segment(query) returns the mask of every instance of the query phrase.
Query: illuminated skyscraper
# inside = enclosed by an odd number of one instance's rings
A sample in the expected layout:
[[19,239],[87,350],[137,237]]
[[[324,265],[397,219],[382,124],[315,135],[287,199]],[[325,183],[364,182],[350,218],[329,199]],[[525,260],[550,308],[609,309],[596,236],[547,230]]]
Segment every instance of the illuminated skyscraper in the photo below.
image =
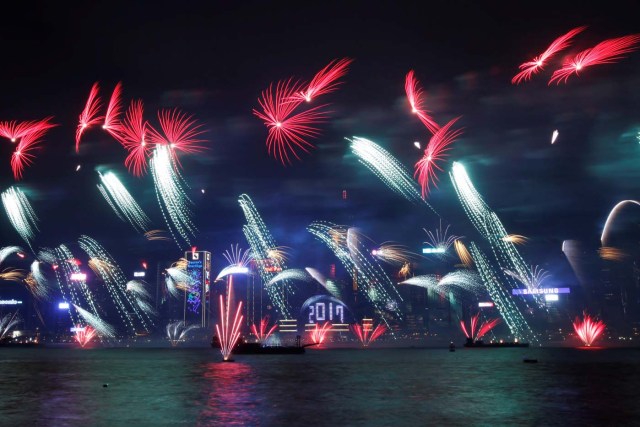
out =
[[211,272],[211,253],[207,251],[188,251],[184,253],[187,261],[187,273],[190,279],[189,288],[185,293],[184,302],[184,321],[190,323],[199,323],[204,328],[209,326],[210,296]]

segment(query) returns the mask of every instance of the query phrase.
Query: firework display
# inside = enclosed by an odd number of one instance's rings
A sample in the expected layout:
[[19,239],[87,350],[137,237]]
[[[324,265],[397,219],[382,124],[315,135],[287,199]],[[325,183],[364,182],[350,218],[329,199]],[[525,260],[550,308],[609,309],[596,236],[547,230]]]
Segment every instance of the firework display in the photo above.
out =
[[408,101],[411,107],[411,112],[417,115],[420,120],[432,134],[436,134],[441,127],[429,116],[429,112],[424,107],[423,91],[419,84],[418,80],[415,78],[414,71],[410,69],[405,78],[405,90]]
[[145,232],[148,228],[150,223],[149,219],[142,209],[116,175],[113,172],[109,171],[103,174],[98,171],[102,184],[98,184],[98,188],[100,192],[119,218],[130,223],[135,229],[141,232]]
[[269,338],[277,328],[277,324],[272,325],[270,328],[268,327],[269,321],[269,316],[265,316],[260,322],[257,328],[255,323],[251,325],[251,331],[258,341],[263,344],[267,342]]
[[166,325],[166,335],[172,347],[176,347],[180,342],[184,341],[186,336],[190,331],[198,328],[199,326],[195,324],[191,325],[186,325],[184,321],[176,321]]
[[325,340],[327,333],[331,330],[332,326],[331,322],[326,322],[321,325],[316,323],[314,328],[310,332],[310,337],[312,342],[316,345],[322,344]]
[[0,318],[0,340],[2,340],[12,328],[22,321],[18,315],[18,310],[12,314],[7,314]]
[[477,273],[466,270],[457,270],[441,277],[437,275],[416,276],[399,283],[401,285],[409,285],[418,286],[443,295],[447,295],[450,293],[458,294],[462,291],[468,292],[474,294],[478,294],[484,290],[483,285]]
[[480,312],[471,317],[468,329],[464,321],[460,319],[460,326],[466,338],[473,342],[481,340],[485,335],[501,322],[501,318],[492,319],[488,320],[480,321]]
[[79,121],[76,132],[76,137],[75,139],[76,143],[75,147],[77,152],[79,152],[79,147],[81,138],[85,131],[94,125],[98,124],[102,119],[102,117],[98,115],[101,107],[101,99],[98,95],[99,89],[99,84],[97,82],[93,84],[84,108],[79,117]]
[[234,318],[230,320],[231,311],[233,310],[233,287],[231,284],[228,289],[228,293],[225,300],[224,296],[220,294],[219,301],[219,322],[215,326],[224,362],[230,360],[233,349],[240,338],[241,333],[240,330],[243,317],[241,314],[242,306],[242,302],[238,303]]
[[364,347],[368,347],[372,343],[375,341],[386,332],[386,328],[383,324],[379,324],[374,327],[371,322],[365,322],[363,318],[363,323],[350,325],[350,328],[360,341]]
[[84,348],[93,340],[97,333],[95,329],[90,326],[86,326],[76,325],[75,328],[75,332],[74,339],[77,341],[81,348]]
[[593,344],[604,331],[606,326],[604,322],[595,319],[584,312],[583,319],[577,317],[573,323],[573,327],[576,333],[585,346],[589,347],[593,345]]
[[32,241],[35,237],[35,232],[38,230],[37,225],[37,217],[32,207],[25,194],[18,187],[11,187],[5,191],[1,195],[4,208],[11,223],[17,232],[30,247]]

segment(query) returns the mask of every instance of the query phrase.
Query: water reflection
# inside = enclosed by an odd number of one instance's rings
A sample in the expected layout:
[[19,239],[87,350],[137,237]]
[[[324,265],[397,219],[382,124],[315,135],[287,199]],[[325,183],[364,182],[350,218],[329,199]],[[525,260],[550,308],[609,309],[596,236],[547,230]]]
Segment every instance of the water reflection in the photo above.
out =
[[198,425],[222,425],[226,426],[239,425],[255,425],[259,423],[259,396],[257,392],[257,383],[254,370],[250,365],[240,362],[214,362],[203,365],[205,381],[203,388],[203,395],[208,396],[198,417]]

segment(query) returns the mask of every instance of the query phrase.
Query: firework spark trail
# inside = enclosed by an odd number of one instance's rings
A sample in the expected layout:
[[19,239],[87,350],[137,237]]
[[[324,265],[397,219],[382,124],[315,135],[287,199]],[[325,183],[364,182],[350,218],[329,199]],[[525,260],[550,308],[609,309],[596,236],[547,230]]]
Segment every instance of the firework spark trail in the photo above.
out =
[[32,278],[33,282],[29,284],[30,292],[37,298],[46,298],[49,293],[49,286],[48,281],[41,269],[41,261],[36,260],[31,263],[30,270],[30,277]]
[[21,138],[27,135],[52,128],[58,125],[49,122],[53,119],[53,115],[44,119],[18,122],[16,121],[4,121],[0,122],[0,137],[8,138],[11,142],[15,143]]
[[536,289],[540,287],[549,276],[549,273],[543,269],[536,266],[531,266],[531,268],[527,275],[523,276],[516,272],[509,270],[505,270],[505,273],[514,278],[524,285],[529,289]]
[[[510,236],[497,216],[484,201],[473,185],[462,164],[454,162],[450,176],[461,203],[470,221],[482,236],[486,239],[490,246],[494,257],[501,271],[510,270],[524,278],[529,274],[529,269],[513,243],[504,237]],[[513,289],[518,283],[510,276],[504,275],[504,279]],[[534,300],[540,308],[545,306],[541,295],[534,295]]]
[[378,324],[374,329],[372,323],[364,323],[364,320],[362,325],[355,323],[357,324],[350,325],[350,328],[354,334],[358,337],[364,347],[367,347],[373,342],[386,332],[386,327],[382,324]]
[[388,242],[384,242],[372,251],[372,255],[376,258],[391,265],[400,266],[413,262],[421,258],[418,254],[408,250],[406,246]]
[[1,318],[0,319],[0,340],[2,340],[10,330],[12,328],[22,321],[18,315],[18,310],[13,314],[8,314]]
[[312,276],[308,275],[306,271],[301,269],[287,269],[277,274],[270,279],[264,286],[267,287],[275,284],[282,281],[288,280],[292,281],[296,280],[301,281],[305,281],[307,282],[312,280]]
[[624,261],[629,255],[621,249],[613,247],[602,247],[598,249],[598,253],[601,258],[605,260],[611,261],[620,262]]
[[[76,305],[83,305],[88,306],[93,313],[97,316],[99,306],[87,285],[85,280],[78,280],[70,281],[73,274],[77,275],[82,272],[74,262],[68,262],[74,258],[70,250],[64,245],[59,245],[53,252],[55,258],[51,263],[54,268],[59,289],[64,301],[68,301]],[[68,309],[72,324],[77,324],[81,323],[81,319],[77,316],[77,312]],[[41,251],[40,256],[49,259],[48,251]]]
[[108,323],[102,319],[98,316],[90,312],[75,304],[72,304],[82,319],[89,325],[96,330],[99,335],[103,337],[115,337],[115,331],[113,327]]
[[144,235],[147,240],[154,241],[171,241],[173,240],[169,237],[162,235],[166,232],[164,230],[160,230],[156,229],[157,230],[151,230],[147,232],[144,233]]
[[1,196],[3,205],[9,219],[14,228],[26,243],[32,248],[31,243],[35,236],[35,232],[38,231],[37,223],[38,219],[32,207],[25,194],[18,187],[11,187],[4,191]]
[[448,255],[447,253],[450,247],[461,238],[461,236],[451,235],[448,234],[450,226],[449,224],[443,231],[442,227],[442,223],[440,220],[438,229],[435,229],[435,231],[430,231],[424,228],[423,229],[427,235],[429,240],[423,243],[426,244],[437,250],[441,251],[440,253],[436,252],[436,256],[437,255],[444,257]]
[[8,246],[0,248],[0,264],[4,263],[4,262],[10,255],[14,254],[14,253],[18,255],[22,253],[23,251],[22,247],[16,246]]
[[524,236],[515,234],[511,234],[502,238],[502,240],[506,242],[510,242],[517,245],[522,245],[528,242],[528,238]]
[[140,309],[142,311],[147,314],[150,318],[157,315],[155,308],[151,304],[151,296],[146,287],[147,285],[145,281],[132,280],[127,282],[125,287],[126,291],[131,293],[134,296],[134,300]]
[[99,89],[99,85],[96,81],[92,87],[84,109],[79,117],[79,123],[76,132],[76,153],[79,152],[79,147],[81,138],[85,130],[96,124],[100,123],[102,117],[98,115],[101,104],[101,100],[98,95]]
[[[358,288],[375,308],[381,312],[391,312],[397,319],[402,319],[402,314],[397,304],[403,300],[391,280],[380,266],[371,256],[369,251],[359,242],[355,232],[343,231],[336,224],[315,221],[311,223],[306,229],[326,245],[342,263],[353,279],[357,274],[357,281],[362,284]],[[344,234],[346,238],[335,239],[336,231],[340,234]],[[389,329],[392,329],[383,316],[383,320]]]
[[479,249],[472,241],[470,245],[470,250],[479,274],[482,279],[484,285],[488,291],[491,298],[514,337],[518,339],[522,339],[537,343],[538,339],[522,314],[511,298],[508,291],[502,285],[497,277],[485,255]]
[[310,333],[311,339],[314,344],[319,345],[323,343],[326,337],[326,334],[330,331],[332,327],[331,323],[327,321],[321,326],[316,322],[315,327]]
[[428,275],[416,276],[399,283],[401,285],[412,285],[421,287],[442,294],[452,293],[456,294],[460,291],[466,291],[474,294],[478,294],[483,291],[483,286],[480,278],[476,273],[466,270],[457,270],[447,274],[441,278],[437,275],[432,274]]
[[554,130],[552,133],[551,144],[554,144],[557,139],[559,135],[559,134],[558,130]]
[[251,332],[255,335],[257,340],[262,344],[266,343],[269,338],[273,332],[277,329],[277,324],[274,324],[271,328],[267,329],[269,321],[269,316],[266,316],[260,320],[259,328],[254,324],[251,325]]
[[463,332],[467,338],[475,342],[480,340],[490,331],[501,322],[501,318],[490,319],[492,320],[487,320],[481,323],[479,321],[480,314],[479,312],[471,318],[468,330],[465,323],[463,320],[460,320],[460,326]]
[[107,201],[119,218],[129,222],[137,231],[144,232],[148,229],[151,222],[140,206],[131,195],[119,179],[113,172],[109,171],[104,174],[98,172],[102,183],[97,186],[103,196]]
[[4,269],[0,273],[0,280],[5,281],[11,281],[21,283],[26,277],[26,271],[9,267]]
[[554,72],[548,84],[550,85],[555,81],[558,85],[562,82],[566,83],[572,74],[576,74],[588,67],[596,65],[614,63],[623,58],[625,54],[632,52],[638,49],[638,45],[640,42],[640,34],[634,34],[616,38],[608,39],[591,48],[584,50],[579,53],[572,59],[565,61],[562,67]]
[[122,126],[119,120],[123,108],[121,99],[122,83],[118,82],[115,87],[110,99],[104,119],[104,122],[102,128],[111,134],[112,136],[117,137],[122,130]]
[[572,39],[587,28],[586,26],[581,26],[573,29],[553,41],[545,51],[531,60],[520,65],[518,69],[522,70],[514,76],[511,81],[512,84],[519,84],[523,81],[527,81],[531,79],[532,75],[536,74],[541,70],[542,70],[548,59],[568,47],[572,44]]
[[410,70],[407,74],[405,80],[405,92],[413,113],[417,115],[421,122],[426,126],[430,133],[435,134],[441,127],[429,116],[429,111],[424,108],[423,101],[423,91],[419,84],[418,80],[415,78],[414,71]]
[[442,162],[447,158],[446,152],[450,150],[450,146],[462,133],[462,129],[452,129],[452,127],[460,117],[453,119],[441,128],[433,135],[424,151],[424,155],[414,166],[415,170],[414,175],[421,187],[421,195],[424,200],[430,192],[430,186],[432,185],[437,188],[438,175],[436,171],[444,171],[437,163]]
[[583,312],[583,321],[578,316],[573,323],[574,330],[586,347],[587,346],[591,346],[596,339],[602,334],[606,326],[602,321],[592,318],[587,314]]
[[164,219],[176,245],[182,249],[180,242],[184,242],[187,246],[191,246],[191,237],[194,236],[197,230],[191,219],[193,215],[191,210],[188,206],[191,202],[181,184],[183,180],[176,167],[175,161],[168,146],[159,145],[155,148],[151,163],[151,169],[158,202]]
[[232,324],[230,321],[231,301],[233,298],[233,286],[230,284],[228,294],[225,302],[223,295],[220,295],[220,326],[216,323],[215,327],[217,332],[221,348],[221,352],[225,361],[228,361],[234,348],[240,337],[240,329],[243,317],[240,313],[242,308],[242,301],[238,302],[236,313]]
[[172,296],[177,297],[180,295],[180,289],[185,289],[190,287],[189,284],[191,282],[191,278],[184,270],[174,267],[172,267],[165,270],[166,272],[165,282],[167,290]]
[[609,230],[613,221],[616,217],[619,210],[626,205],[629,204],[640,206],[640,201],[632,200],[624,200],[619,202],[618,202],[610,212],[605,222],[601,236],[600,242],[602,246],[608,246],[607,237],[608,239]]
[[[238,200],[246,219],[247,224],[243,226],[243,232],[251,248],[254,259],[258,267],[258,271],[264,284],[268,283],[275,275],[277,272],[286,270],[286,266],[283,261],[278,258],[273,258],[269,257],[269,251],[278,247],[274,239],[269,231],[251,199],[248,195],[242,194]],[[291,319],[291,314],[289,305],[287,302],[287,295],[293,294],[293,289],[289,282],[285,280],[281,286],[265,286],[269,298],[274,305],[281,316],[286,319]]]
[[44,136],[50,128],[57,126],[57,125],[47,121],[51,119],[47,117],[44,121],[32,129],[21,137],[11,158],[10,164],[14,175],[14,179],[18,180],[22,178],[22,173],[25,167],[30,166],[35,158],[33,152],[40,148],[40,144]]
[[95,336],[97,331],[90,326],[86,326],[82,327],[81,325],[75,325],[75,333],[74,338],[83,349]]
[[353,139],[346,138],[351,144],[350,148],[358,159],[360,163],[364,165],[380,179],[386,185],[395,192],[411,202],[428,206],[437,216],[437,213],[430,204],[423,199],[417,185],[405,168],[399,161],[388,152],[378,145],[367,139],[354,136]]
[[303,90],[295,94],[294,98],[311,102],[313,98],[335,91],[342,82],[337,81],[346,74],[348,67],[354,60],[347,58],[343,58],[339,60],[335,59],[316,74],[305,90]]
[[132,335],[136,332],[136,325],[134,322],[134,317],[142,328],[147,332],[150,332],[150,325],[154,324],[146,312],[141,313],[138,306],[126,292],[126,277],[115,261],[105,249],[95,240],[84,235],[78,239],[79,246],[85,251],[90,258],[99,260],[102,262],[94,263],[99,277],[102,279],[119,314],[121,321]]
[[172,323],[167,324],[166,329],[167,338],[168,338],[172,346],[172,347],[176,347],[180,341],[183,341],[187,333],[199,327],[196,323],[188,326],[182,321],[177,321]]
[[327,113],[323,110],[326,105],[317,106],[296,114],[292,114],[302,101],[301,99],[296,99],[296,94],[301,92],[301,86],[289,80],[278,82],[274,90],[272,85],[262,92],[258,100],[263,112],[254,109],[253,114],[263,121],[268,128],[268,134],[266,142],[268,153],[279,160],[283,165],[292,164],[292,157],[300,161],[299,151],[307,152],[315,146],[307,140],[316,137],[321,133],[317,125],[327,119]]
[[340,290],[335,283],[325,277],[319,271],[315,269],[310,267],[306,267],[305,269],[309,275],[324,287],[330,294],[338,299],[342,299],[341,295]]
[[164,136],[154,128],[148,125],[149,133],[148,138],[150,143],[157,145],[166,145],[171,149],[171,153],[177,152],[190,153],[198,153],[204,151],[205,147],[200,144],[206,141],[199,136],[206,132],[202,129],[202,125],[197,123],[193,117],[186,114],[177,109],[170,110],[160,110],[158,113],[158,120]]
[[125,166],[134,176],[141,177],[146,171],[147,165],[146,163],[153,147],[146,141],[147,125],[143,118],[143,112],[144,108],[141,100],[132,101],[125,115],[124,121],[119,126],[118,133],[114,135],[118,141],[129,153],[125,160]]

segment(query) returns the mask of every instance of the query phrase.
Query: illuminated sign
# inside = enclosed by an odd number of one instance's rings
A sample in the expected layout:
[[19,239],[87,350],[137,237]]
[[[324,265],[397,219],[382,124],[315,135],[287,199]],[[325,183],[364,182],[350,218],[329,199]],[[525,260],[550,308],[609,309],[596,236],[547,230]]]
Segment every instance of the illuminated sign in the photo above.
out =
[[322,324],[328,322],[335,324],[347,324],[353,322],[352,316],[348,307],[341,301],[333,296],[325,295],[317,295],[310,298],[303,304],[300,312],[299,323],[302,326],[314,325],[318,323]]
[[14,299],[9,299],[11,300],[0,300],[0,305],[18,305],[22,304],[22,301]]
[[136,277],[145,277],[145,274],[147,274],[143,271],[137,271],[133,273],[133,276]]
[[540,288],[530,289],[525,288],[525,289],[512,289],[512,295],[535,295],[556,294],[565,294],[570,293],[570,288]]
[[478,307],[494,307],[494,303],[492,302],[479,302],[478,305]]
[[85,281],[86,279],[86,274],[84,273],[72,273],[70,276],[70,280],[75,281]]
[[84,327],[71,327],[70,330],[70,332],[80,332],[85,331],[86,328]]
[[58,305],[58,309],[69,309],[70,306],[68,302],[60,302]]
[[194,321],[199,321],[201,327],[206,327],[208,320],[208,304],[208,300],[210,284],[211,256],[210,252],[202,251],[195,251],[195,247],[189,252],[185,252],[185,257],[187,260],[187,265],[186,272],[189,277],[188,290],[185,295],[184,314],[185,318],[189,317]]
[[428,248],[423,248],[422,251],[423,254],[441,254],[446,252],[446,248],[442,247],[426,247]]
[[559,298],[558,294],[545,294],[545,301],[558,301],[559,299]]

